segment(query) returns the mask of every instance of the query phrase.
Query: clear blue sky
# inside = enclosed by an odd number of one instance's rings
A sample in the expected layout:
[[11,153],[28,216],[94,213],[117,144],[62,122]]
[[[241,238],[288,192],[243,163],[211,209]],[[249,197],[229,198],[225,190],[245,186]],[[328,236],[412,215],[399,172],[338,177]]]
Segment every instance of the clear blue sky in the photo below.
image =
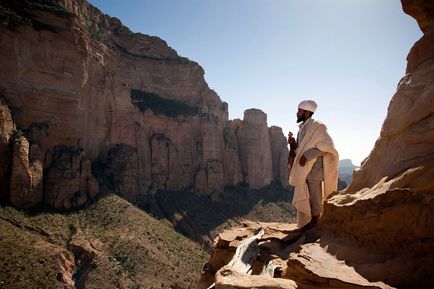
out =
[[222,100],[229,103],[229,118],[243,118],[244,109],[259,108],[268,114],[268,126],[275,125],[282,127],[286,136],[288,129],[296,133],[298,129],[295,115],[299,101],[310,98],[316,100],[319,105],[315,118],[326,123],[342,158],[351,158],[356,165],[368,155],[379,135],[382,123],[386,115],[388,104],[400,79],[405,73],[406,57],[411,47],[422,35],[414,19],[403,13],[400,0],[147,0],[91,0],[90,2],[105,13],[118,18],[133,31],[161,37],[181,55],[197,62],[204,68],[206,81],[210,87],[217,92]]

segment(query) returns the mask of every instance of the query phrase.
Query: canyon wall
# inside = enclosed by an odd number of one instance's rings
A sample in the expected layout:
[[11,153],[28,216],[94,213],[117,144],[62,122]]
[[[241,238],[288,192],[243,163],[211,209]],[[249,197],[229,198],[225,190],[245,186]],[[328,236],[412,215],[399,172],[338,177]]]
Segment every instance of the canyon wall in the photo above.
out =
[[256,189],[277,181],[286,187],[287,169],[281,163],[287,152],[286,142],[282,132],[275,128],[269,131],[265,113],[258,110],[247,111],[244,120],[228,121],[228,107],[205,82],[203,69],[196,63],[180,56],[160,38],[132,32],[117,19],[104,14],[83,0],[41,0],[37,1],[1,1],[0,50],[0,154],[1,196],[18,207],[29,208],[42,204],[55,208],[69,208],[82,205],[101,191],[113,191],[134,203],[144,202],[157,192],[187,190],[206,195],[222,192],[226,186],[234,186],[244,183]]

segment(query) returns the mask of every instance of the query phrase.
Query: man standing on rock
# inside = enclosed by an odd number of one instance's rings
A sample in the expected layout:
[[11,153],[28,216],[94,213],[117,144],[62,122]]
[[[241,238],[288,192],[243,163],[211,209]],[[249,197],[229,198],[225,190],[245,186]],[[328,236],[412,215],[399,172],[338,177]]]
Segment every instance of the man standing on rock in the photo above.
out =
[[338,166],[339,156],[334,146],[333,140],[328,133],[326,126],[322,123],[313,119],[312,116],[316,110],[317,106],[316,102],[312,100],[306,100],[299,103],[297,114],[297,123],[301,122],[296,141],[290,131],[288,135],[288,142],[290,146],[290,152],[288,160],[288,167],[290,171],[289,184],[295,187],[294,195],[292,203],[297,210],[297,223],[299,228],[309,229],[316,225],[320,217],[323,210],[323,201],[331,193],[337,190],[338,176]]

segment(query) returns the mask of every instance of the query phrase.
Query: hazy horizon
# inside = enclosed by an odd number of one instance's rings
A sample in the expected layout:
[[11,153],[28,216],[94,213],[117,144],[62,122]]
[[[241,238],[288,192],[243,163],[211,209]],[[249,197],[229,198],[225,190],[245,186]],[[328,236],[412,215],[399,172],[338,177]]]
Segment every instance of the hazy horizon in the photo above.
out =
[[405,75],[406,57],[412,45],[422,35],[414,19],[403,13],[400,1],[385,0],[380,2],[372,0],[355,1],[335,0],[328,1],[244,0],[231,1],[227,0],[143,1],[128,0],[121,2],[116,1],[91,0],[90,2],[105,13],[118,18],[133,31],[160,37],[181,55],[199,63],[204,69],[206,82],[229,106],[229,119],[242,118],[245,109],[258,108],[267,113],[269,126],[275,125],[282,127],[284,135],[290,130],[295,134],[298,130],[295,115],[299,101],[306,99],[314,99],[320,104],[314,117],[327,125],[342,159],[351,159],[356,166],[368,155],[379,135],[389,102],[395,92],[399,80]]

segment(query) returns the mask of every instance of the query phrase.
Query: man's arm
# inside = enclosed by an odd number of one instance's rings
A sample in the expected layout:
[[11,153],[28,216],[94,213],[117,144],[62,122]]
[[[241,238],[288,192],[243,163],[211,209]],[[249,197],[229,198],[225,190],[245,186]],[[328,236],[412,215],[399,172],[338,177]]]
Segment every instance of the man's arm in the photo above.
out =
[[290,131],[288,134],[288,144],[290,145],[290,149],[288,159],[288,169],[291,170],[295,157],[295,151],[297,147],[297,144],[293,135]]
[[295,152],[294,150],[290,150],[289,152],[288,161],[288,168],[290,171],[292,167],[294,162],[295,156]]
[[312,148],[308,150],[304,153],[305,158],[308,160],[316,159],[317,158],[325,155],[326,153],[316,148]]
[[323,152],[320,150],[316,148],[312,148],[308,150],[307,150],[300,159],[298,163],[302,166],[304,166],[307,161],[320,157],[325,155],[325,152]]

